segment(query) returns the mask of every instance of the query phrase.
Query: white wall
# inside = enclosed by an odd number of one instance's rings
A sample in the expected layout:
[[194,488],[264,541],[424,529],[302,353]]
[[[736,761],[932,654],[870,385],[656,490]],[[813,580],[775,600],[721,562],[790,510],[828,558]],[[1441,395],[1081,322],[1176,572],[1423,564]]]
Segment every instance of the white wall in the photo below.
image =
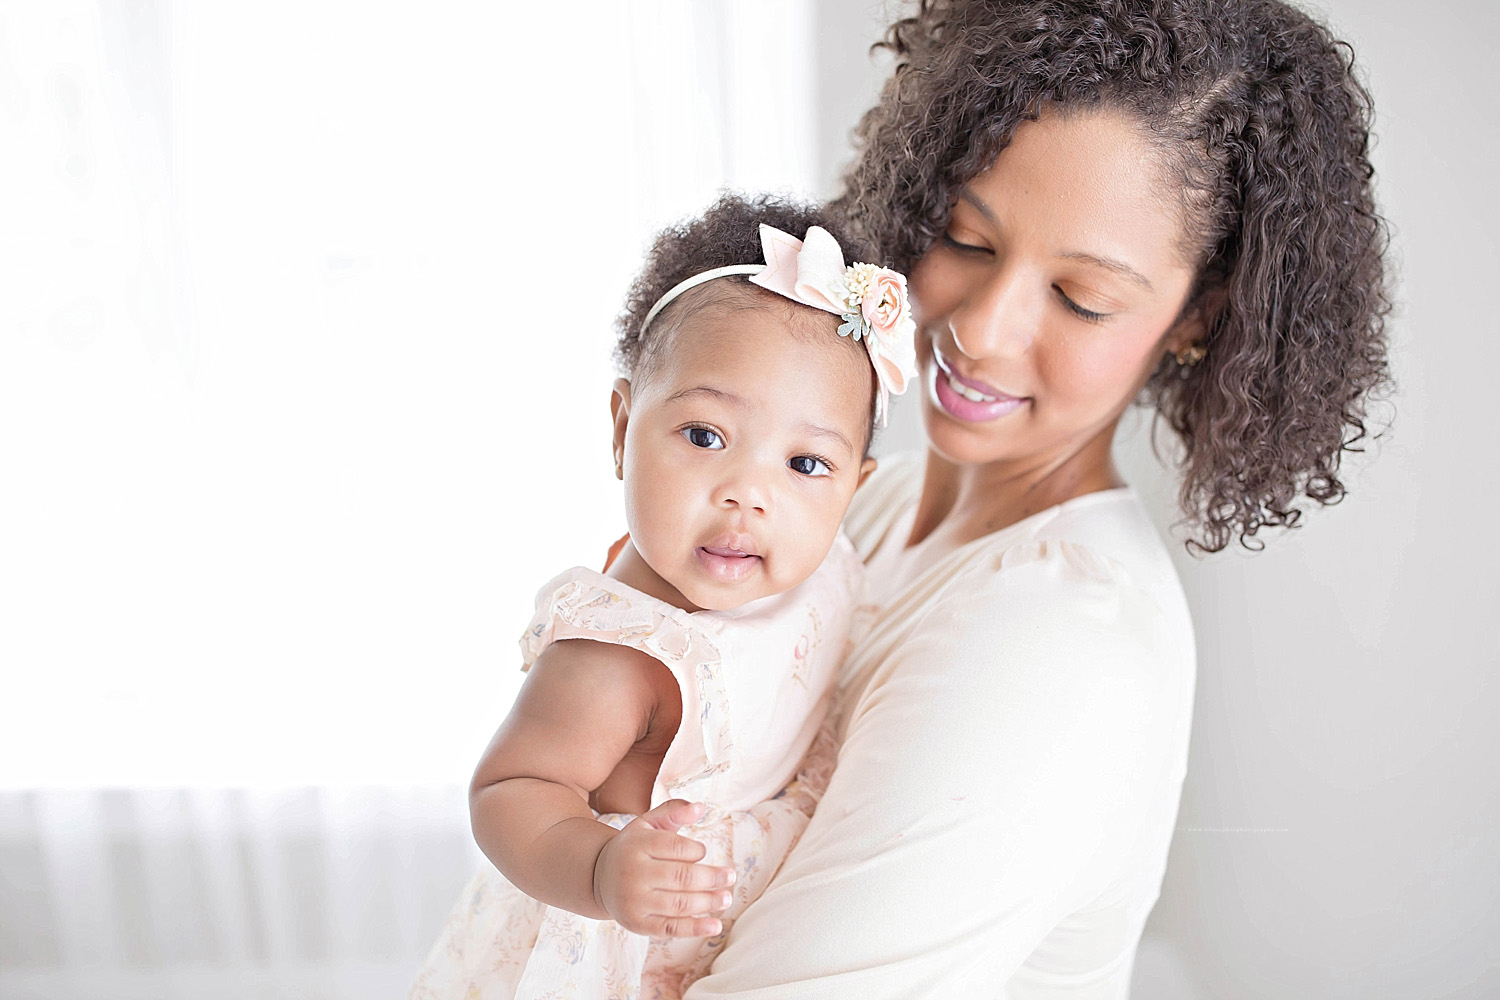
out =
[[[1491,516],[1500,487],[1494,381],[1500,366],[1500,202],[1495,191],[1500,149],[1500,91],[1492,71],[1500,8],[1479,0],[1414,5],[1393,0],[1340,0],[1322,11],[1351,44],[1375,97],[1377,194],[1394,231],[1398,311],[1391,325],[1397,394],[1393,428],[1366,456],[1347,463],[1350,497],[1254,555],[1234,551],[1200,561],[1176,551],[1198,630],[1200,669],[1190,768],[1163,894],[1146,931],[1135,981],[1137,996],[1154,1000],[1225,998],[1485,998],[1500,995],[1500,726],[1500,619],[1500,543]],[[862,53],[885,18],[871,0],[835,0],[820,12],[822,25],[860,26],[860,32],[826,34],[825,109],[849,116],[824,130],[842,135],[879,86]],[[1164,532],[1173,521],[1174,482],[1149,453],[1142,418],[1118,451],[1128,479],[1146,496]],[[888,447],[921,440],[907,399],[904,424],[886,437]]]

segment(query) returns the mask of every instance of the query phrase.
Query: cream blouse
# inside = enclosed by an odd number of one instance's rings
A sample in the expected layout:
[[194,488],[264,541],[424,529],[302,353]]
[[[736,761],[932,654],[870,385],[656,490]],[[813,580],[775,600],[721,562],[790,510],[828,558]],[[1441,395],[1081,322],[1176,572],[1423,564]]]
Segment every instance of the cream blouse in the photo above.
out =
[[1186,602],[1168,553],[1132,490],[1118,489],[1081,496],[963,546],[909,580],[881,570],[906,543],[921,486],[922,456],[887,458],[857,495],[845,524],[881,595],[860,610],[842,676],[839,762],[809,827],[763,896],[741,915],[711,973],[687,991],[688,1000],[722,997],[913,998],[1125,998],[1142,926],[1159,893],[1186,765],[1195,673],[1194,639]]

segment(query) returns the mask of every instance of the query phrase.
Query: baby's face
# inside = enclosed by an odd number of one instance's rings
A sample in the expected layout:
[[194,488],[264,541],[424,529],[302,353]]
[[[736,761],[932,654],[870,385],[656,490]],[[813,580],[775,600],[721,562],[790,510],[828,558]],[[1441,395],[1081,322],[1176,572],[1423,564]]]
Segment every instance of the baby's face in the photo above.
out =
[[617,383],[616,448],[622,447],[627,519],[633,545],[652,570],[695,609],[726,609],[793,588],[810,576],[828,554],[853,493],[874,462],[861,459],[868,426],[873,374],[863,352],[836,335],[839,318],[789,304],[748,305],[739,297],[703,307],[672,332],[642,384]]

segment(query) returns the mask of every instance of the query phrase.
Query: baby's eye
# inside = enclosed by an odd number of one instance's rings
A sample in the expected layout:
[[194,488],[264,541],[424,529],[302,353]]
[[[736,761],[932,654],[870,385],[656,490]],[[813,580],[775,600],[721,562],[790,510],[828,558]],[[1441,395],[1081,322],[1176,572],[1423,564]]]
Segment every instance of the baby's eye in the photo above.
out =
[[724,447],[722,439],[717,432],[706,427],[695,426],[686,428],[682,432],[688,441],[696,447],[713,450],[719,450]]
[[788,466],[802,475],[813,477],[830,476],[832,471],[825,461],[812,456],[803,455],[794,457],[788,461]]

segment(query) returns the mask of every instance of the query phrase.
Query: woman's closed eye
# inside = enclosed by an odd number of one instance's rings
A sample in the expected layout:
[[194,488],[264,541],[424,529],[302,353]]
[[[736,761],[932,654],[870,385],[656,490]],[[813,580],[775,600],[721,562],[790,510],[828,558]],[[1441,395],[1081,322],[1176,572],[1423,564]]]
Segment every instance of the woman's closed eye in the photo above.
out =
[[724,446],[723,438],[718,432],[709,427],[698,425],[693,425],[681,429],[682,435],[695,447],[710,450],[721,450]]
[[809,455],[798,455],[788,460],[788,466],[803,476],[812,477],[822,477],[831,476],[833,471],[831,465],[824,459]]
[[941,238],[942,242],[951,249],[960,253],[980,255],[989,255],[994,253],[989,247],[977,244],[963,242],[949,233],[945,233]]
[[1080,318],[1088,322],[1095,323],[1101,322],[1108,317],[1110,313],[1103,313],[1087,309],[1077,303],[1059,287],[1054,285],[1054,289],[1066,308]]

